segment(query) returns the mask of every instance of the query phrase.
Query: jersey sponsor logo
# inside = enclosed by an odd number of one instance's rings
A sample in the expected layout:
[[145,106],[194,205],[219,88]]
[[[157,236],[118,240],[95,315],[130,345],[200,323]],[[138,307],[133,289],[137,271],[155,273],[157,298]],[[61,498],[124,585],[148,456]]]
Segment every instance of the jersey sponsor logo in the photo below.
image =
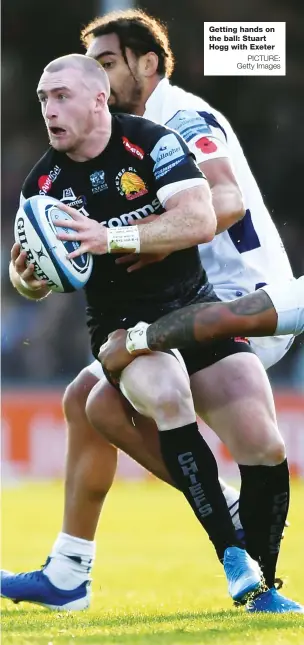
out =
[[139,177],[135,169],[131,166],[126,169],[124,168],[116,175],[115,182],[118,191],[121,196],[126,197],[127,200],[132,200],[137,198],[147,193],[148,190],[144,181],[141,177]]
[[122,138],[123,144],[125,148],[129,153],[138,158],[141,160],[143,160],[145,154],[142,148],[135,144],[130,142],[127,137],[123,136]]
[[[154,174],[156,179],[165,174],[173,167],[182,161],[186,159],[187,156],[183,149],[181,144],[177,137],[172,132],[170,134],[163,136],[156,144],[150,154],[151,157],[155,163],[153,169]],[[166,166],[166,171],[164,168]]]
[[92,188],[92,193],[94,194],[99,193],[107,189],[109,187],[108,186],[105,180],[105,172],[102,170],[94,172],[90,176],[90,180]]
[[76,196],[72,188],[70,187],[63,190],[63,195],[60,201],[71,207],[76,208],[80,212],[86,216],[89,216],[89,213],[86,211],[85,206],[87,202],[85,195]]
[[131,225],[134,221],[143,219],[147,217],[155,212],[161,208],[161,202],[156,198],[153,199],[151,204],[147,204],[142,207],[137,209],[121,215],[117,217],[114,217],[107,221],[102,221],[101,224],[106,226],[110,228],[122,226],[126,226]]
[[213,140],[211,140],[207,137],[203,137],[201,138],[195,142],[195,146],[205,154],[210,154],[216,151],[217,150],[217,146]]
[[180,165],[186,162],[186,156],[180,158],[174,162],[170,163],[169,163],[164,166],[159,170],[155,172],[155,179],[157,180],[164,176],[174,168],[175,166]]
[[49,192],[52,187],[52,185],[57,178],[61,171],[61,168],[57,165],[55,165],[48,175],[43,175],[38,178],[38,180],[39,194],[44,195],[45,195]]
[[206,121],[197,111],[193,110],[185,110],[181,111],[178,111],[165,125],[175,130],[188,142],[192,140],[195,137],[201,134],[211,133],[211,128]]
[[212,127],[221,130],[227,141],[227,136],[224,128],[219,123],[214,115],[208,112],[191,110],[185,110],[183,111],[178,111],[170,120],[166,122],[166,126],[175,130],[185,139],[187,143],[199,135],[207,135],[212,132]]

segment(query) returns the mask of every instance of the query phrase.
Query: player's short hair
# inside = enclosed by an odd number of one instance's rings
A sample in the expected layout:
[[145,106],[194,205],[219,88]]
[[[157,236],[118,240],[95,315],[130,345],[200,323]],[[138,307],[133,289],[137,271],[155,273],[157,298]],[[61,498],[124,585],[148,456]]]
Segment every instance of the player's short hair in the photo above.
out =
[[108,76],[99,63],[94,59],[78,53],[74,53],[72,54],[64,55],[50,62],[44,69],[45,72],[51,73],[55,73],[63,69],[70,68],[77,69],[86,75],[90,75],[96,79],[100,85],[102,85],[105,90],[108,99],[110,92],[110,88]]
[[158,55],[158,64],[157,73],[161,76],[165,76],[170,78],[174,68],[174,57],[170,46],[168,34],[166,26],[160,21],[154,18],[145,12],[140,10],[128,10],[124,11],[114,11],[97,18],[90,22],[81,32],[81,41],[87,49],[93,39],[100,36],[115,33],[119,40],[122,53],[127,64],[126,53],[127,46],[138,57],[151,51]]

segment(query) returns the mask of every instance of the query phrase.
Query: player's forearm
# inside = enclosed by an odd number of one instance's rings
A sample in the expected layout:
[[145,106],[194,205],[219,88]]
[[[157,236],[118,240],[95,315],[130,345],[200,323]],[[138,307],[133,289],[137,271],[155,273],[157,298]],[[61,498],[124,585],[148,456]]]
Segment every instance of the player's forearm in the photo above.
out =
[[44,287],[40,289],[34,289],[36,290],[26,288],[22,283],[19,275],[16,271],[12,263],[10,263],[9,268],[9,275],[11,283],[22,296],[32,300],[40,300],[47,296],[51,291],[48,287]]
[[197,343],[201,343],[216,339],[222,339],[234,336],[266,336],[274,334],[277,326],[277,314],[269,297],[262,289],[254,293],[240,299],[227,303],[213,303],[192,305],[168,314],[149,326],[147,330],[147,342],[149,349],[161,351],[168,349],[194,347]]
[[140,240],[140,253],[171,253],[175,251],[185,249],[203,243],[211,241],[214,237],[216,225],[215,215],[210,199],[204,203],[198,201],[190,201],[187,204],[168,210],[154,221],[144,226],[139,228]]
[[225,185],[215,185],[212,189],[212,201],[217,220],[217,224],[216,235],[226,230],[231,226],[244,217],[245,211],[242,195],[238,187],[233,185],[229,186]]

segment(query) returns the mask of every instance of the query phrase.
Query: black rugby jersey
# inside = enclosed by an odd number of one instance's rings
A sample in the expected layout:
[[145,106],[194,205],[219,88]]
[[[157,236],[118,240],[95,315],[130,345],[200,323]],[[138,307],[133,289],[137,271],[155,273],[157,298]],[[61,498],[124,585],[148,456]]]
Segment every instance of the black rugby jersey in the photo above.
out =
[[[132,221],[142,219],[154,213],[159,215],[165,211],[159,199],[159,191],[165,186],[185,179],[202,178],[202,174],[183,139],[173,131],[140,117],[118,114],[112,116],[112,134],[108,145],[100,155],[85,162],[75,162],[63,153],[50,148],[34,167],[24,182],[22,192],[25,198],[38,194],[48,195],[78,209],[85,214],[109,227],[128,226]],[[113,324],[108,331],[106,319],[122,320],[132,312],[137,311],[137,318],[151,321],[166,312],[192,302],[207,283],[206,274],[202,267],[197,247],[173,253],[160,263],[156,263],[130,274],[126,270],[126,265],[115,265],[117,254],[95,255],[92,274],[85,288],[89,316],[104,319],[105,333],[113,330]]]

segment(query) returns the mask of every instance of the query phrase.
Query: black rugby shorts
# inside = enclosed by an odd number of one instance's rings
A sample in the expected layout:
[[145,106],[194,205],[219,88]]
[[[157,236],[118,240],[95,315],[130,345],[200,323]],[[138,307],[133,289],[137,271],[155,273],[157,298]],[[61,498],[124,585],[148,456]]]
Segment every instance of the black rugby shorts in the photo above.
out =
[[[224,358],[231,355],[241,353],[255,353],[251,347],[249,340],[245,338],[238,337],[224,340],[217,340],[202,344],[189,349],[181,349],[179,350],[184,360],[189,376],[218,362]],[[162,315],[158,313],[146,312],[149,315],[143,316],[143,310],[139,311],[132,311],[132,314],[124,316],[112,316],[111,321],[107,315],[105,325],[105,317],[96,315],[89,318],[87,322],[91,339],[91,345],[93,354],[97,359],[100,347],[107,339],[109,333],[119,328],[127,329],[134,326],[141,320],[145,322],[152,323]],[[220,301],[213,289],[208,288],[187,304],[196,304],[200,302],[204,303]],[[111,383],[109,375],[104,370],[106,376]],[[169,349],[167,353],[173,353]]]

